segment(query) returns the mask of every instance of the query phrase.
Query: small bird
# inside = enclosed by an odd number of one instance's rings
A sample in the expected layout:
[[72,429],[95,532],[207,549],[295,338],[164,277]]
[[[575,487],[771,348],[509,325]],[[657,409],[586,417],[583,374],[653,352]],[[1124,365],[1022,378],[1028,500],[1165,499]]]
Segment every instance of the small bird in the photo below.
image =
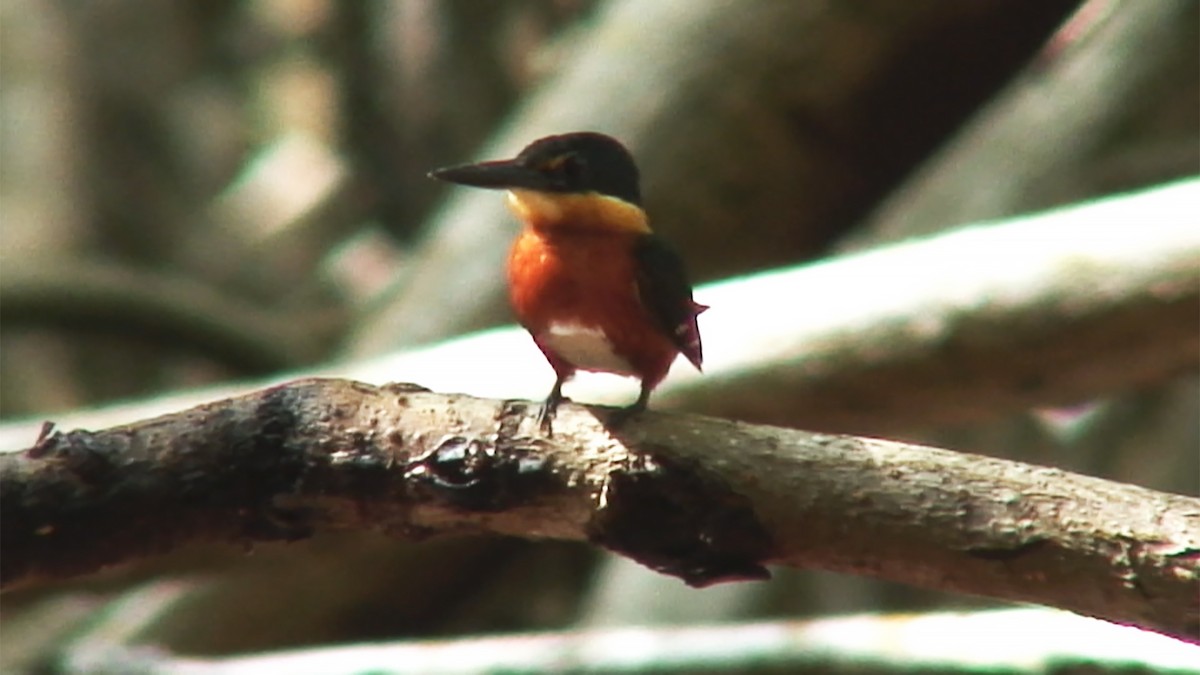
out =
[[512,159],[451,167],[430,172],[432,178],[468,186],[508,190],[507,203],[524,226],[509,253],[507,275],[511,304],[521,325],[529,332],[558,377],[538,416],[540,428],[549,435],[558,406],[563,401],[562,386],[579,370],[606,372],[641,379],[641,391],[635,403],[610,417],[610,423],[619,423],[646,408],[652,391],[665,377],[680,352],[699,370],[702,364],[702,344],[696,317],[709,307],[696,303],[683,261],[651,228],[641,204],[638,169],[629,151],[616,139],[596,132],[577,132],[537,139]]

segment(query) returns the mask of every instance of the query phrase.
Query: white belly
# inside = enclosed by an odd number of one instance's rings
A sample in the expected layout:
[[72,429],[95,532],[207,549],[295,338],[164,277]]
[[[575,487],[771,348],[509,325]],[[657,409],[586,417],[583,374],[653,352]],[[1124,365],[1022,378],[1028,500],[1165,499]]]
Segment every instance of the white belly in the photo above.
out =
[[637,376],[629,362],[615,352],[610,341],[601,328],[574,323],[552,323],[544,334],[539,336],[542,342],[561,357],[579,369],[593,371],[608,372],[628,376]]

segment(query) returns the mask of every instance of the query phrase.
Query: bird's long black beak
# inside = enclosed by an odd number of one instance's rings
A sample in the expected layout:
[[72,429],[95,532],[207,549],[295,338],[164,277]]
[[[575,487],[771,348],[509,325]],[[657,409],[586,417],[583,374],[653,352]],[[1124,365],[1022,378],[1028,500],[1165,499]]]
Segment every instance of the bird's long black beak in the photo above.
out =
[[504,189],[523,188],[535,190],[542,190],[550,187],[550,180],[541,173],[525,166],[514,160],[498,160],[439,169],[432,171],[428,175],[433,178],[462,185],[493,189]]

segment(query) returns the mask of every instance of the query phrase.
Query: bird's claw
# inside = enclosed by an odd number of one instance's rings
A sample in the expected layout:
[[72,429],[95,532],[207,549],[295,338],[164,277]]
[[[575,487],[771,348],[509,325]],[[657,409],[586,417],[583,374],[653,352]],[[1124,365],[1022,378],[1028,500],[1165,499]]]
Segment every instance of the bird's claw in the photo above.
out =
[[553,422],[556,412],[556,406],[552,406],[548,403],[541,405],[537,418],[539,426],[542,432],[549,436],[553,436]]
[[550,398],[545,401],[540,408],[537,417],[540,430],[548,436],[553,436],[553,420],[555,419],[558,407],[564,401],[570,401],[570,399],[565,397],[560,396]]

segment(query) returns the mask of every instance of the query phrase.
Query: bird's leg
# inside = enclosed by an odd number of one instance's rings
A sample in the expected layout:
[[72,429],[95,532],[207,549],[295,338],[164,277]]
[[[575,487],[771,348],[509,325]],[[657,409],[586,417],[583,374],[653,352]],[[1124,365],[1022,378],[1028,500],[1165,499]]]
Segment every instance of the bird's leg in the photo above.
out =
[[647,409],[650,396],[654,385],[648,383],[643,380],[639,396],[636,401],[632,404],[624,408],[619,409],[613,412],[608,416],[607,421],[609,427],[619,427],[626,423],[628,420]]
[[567,377],[561,375],[557,375],[555,385],[541,407],[538,416],[538,420],[541,430],[549,436],[553,436],[552,426],[553,420],[556,414],[558,406],[564,399],[562,395],[562,388]]

